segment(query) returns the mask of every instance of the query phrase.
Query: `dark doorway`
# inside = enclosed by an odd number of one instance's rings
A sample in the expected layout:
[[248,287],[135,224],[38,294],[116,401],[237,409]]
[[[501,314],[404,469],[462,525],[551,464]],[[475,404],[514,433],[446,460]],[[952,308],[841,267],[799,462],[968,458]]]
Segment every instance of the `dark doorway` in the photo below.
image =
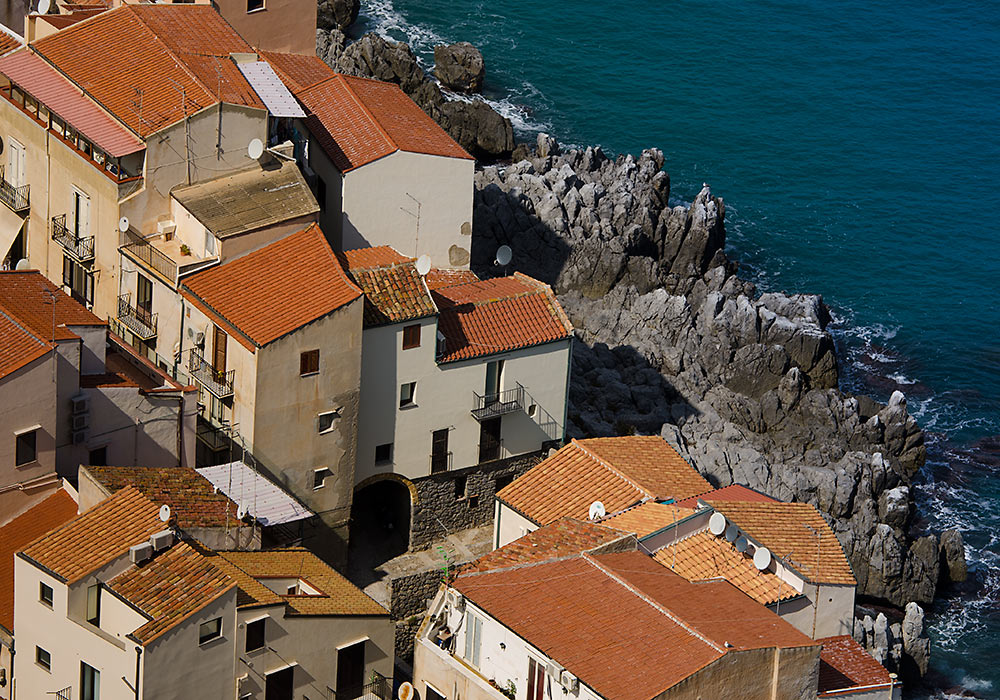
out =
[[448,470],[449,465],[449,461],[450,454],[448,448],[449,428],[433,431],[432,436],[431,465],[431,472],[436,473]]
[[410,493],[405,484],[393,479],[385,479],[363,487],[355,493],[351,511],[350,538],[349,544],[351,569],[370,570],[408,550],[410,531]]
[[363,694],[365,655],[365,643],[364,641],[339,649],[337,656],[337,685],[336,692],[338,700],[352,700],[359,697]]
[[501,451],[501,417],[496,417],[481,422],[481,429],[479,449],[479,462],[484,462],[499,459]]
[[293,700],[293,696],[294,666],[266,675],[265,696],[265,700]]

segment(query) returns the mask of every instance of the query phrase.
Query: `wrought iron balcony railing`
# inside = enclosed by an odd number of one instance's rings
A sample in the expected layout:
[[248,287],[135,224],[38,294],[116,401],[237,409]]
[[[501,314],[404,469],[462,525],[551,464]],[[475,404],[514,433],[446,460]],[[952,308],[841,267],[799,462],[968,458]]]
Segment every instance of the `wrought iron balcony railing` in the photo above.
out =
[[386,677],[372,670],[371,677],[367,683],[335,690],[330,689],[330,700],[392,700],[392,678]]
[[144,308],[131,305],[129,293],[118,297],[118,319],[124,326],[141,340],[147,341],[157,336],[157,315]]
[[29,185],[16,186],[9,182],[5,176],[4,167],[0,164],[0,200],[9,208],[16,213],[20,213],[28,210],[30,206]]
[[172,285],[176,285],[177,279],[177,264],[166,255],[157,249],[149,242],[133,231],[128,230],[121,233],[120,250],[165,279]]
[[61,245],[63,249],[79,262],[84,263],[94,260],[94,236],[83,237],[76,234],[66,226],[66,215],[62,214],[51,219],[51,226],[52,230],[51,237]]
[[515,388],[504,390],[498,393],[480,395],[474,392],[474,404],[472,410],[473,417],[479,422],[518,411],[524,410],[525,388],[519,384]]
[[450,451],[445,453],[431,454],[430,457],[431,474],[448,471],[452,468],[453,460],[453,453]]
[[221,400],[234,394],[233,386],[235,375],[235,370],[220,372],[204,359],[197,350],[192,349],[189,354],[188,370],[190,375],[212,394]]

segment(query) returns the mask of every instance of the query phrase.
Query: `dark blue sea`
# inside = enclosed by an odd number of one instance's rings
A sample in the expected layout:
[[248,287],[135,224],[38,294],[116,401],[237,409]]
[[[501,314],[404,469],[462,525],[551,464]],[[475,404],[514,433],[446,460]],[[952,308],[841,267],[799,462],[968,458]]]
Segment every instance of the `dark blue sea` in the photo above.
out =
[[1000,340],[1000,5],[994,0],[901,0],[893,3],[805,0],[623,2],[365,0],[357,29],[409,42],[429,68],[435,43],[467,40],[481,48],[487,63],[487,98],[513,120],[521,139],[545,129],[567,145],[599,144],[610,154],[662,148],[677,200],[691,199],[705,181],[726,201],[730,252],[763,289],[821,293],[836,315],[836,335],[847,359],[845,388],[870,392],[883,399],[899,388],[930,438],[929,462],[919,478],[918,495],[922,527],[961,527],[975,574],[973,590],[952,594],[930,611],[934,670],[950,682],[991,698],[1000,697],[1000,484]]

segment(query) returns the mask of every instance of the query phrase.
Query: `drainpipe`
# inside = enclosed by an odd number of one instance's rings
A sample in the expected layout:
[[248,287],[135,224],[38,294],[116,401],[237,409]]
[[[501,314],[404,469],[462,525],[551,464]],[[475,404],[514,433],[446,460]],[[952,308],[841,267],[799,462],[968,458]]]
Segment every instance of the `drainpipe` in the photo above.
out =
[[183,353],[183,340],[185,328],[184,320],[185,318],[185,305],[182,297],[178,294],[181,302],[180,331],[178,345],[178,352],[173,359],[173,376],[176,381],[178,374],[178,368],[180,357]]
[[139,700],[140,696],[140,688],[139,684],[140,680],[140,664],[142,649],[139,645],[135,647],[136,655],[136,660],[135,679],[134,688],[135,700]]

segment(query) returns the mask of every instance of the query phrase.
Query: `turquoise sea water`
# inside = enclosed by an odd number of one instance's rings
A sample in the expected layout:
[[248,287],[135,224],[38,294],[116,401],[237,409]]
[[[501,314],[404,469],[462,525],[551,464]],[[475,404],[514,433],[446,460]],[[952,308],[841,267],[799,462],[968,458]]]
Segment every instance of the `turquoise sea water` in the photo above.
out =
[[954,594],[931,611],[935,671],[985,697],[1000,697],[1000,502],[1000,444],[987,441],[1000,433],[1000,225],[1000,6],[995,2],[904,0],[895,3],[801,0],[594,3],[529,1],[365,0],[358,29],[408,41],[429,67],[436,42],[466,40],[480,47],[487,61],[487,97],[513,119],[522,139],[544,128],[566,144],[601,144],[608,153],[635,152],[652,145],[664,150],[675,197],[690,200],[704,181],[726,200],[730,252],[763,288],[822,293],[839,320],[835,331],[848,359],[845,385],[885,397],[899,387],[932,440],[930,460],[921,477],[918,496],[927,525],[962,527],[977,581],[974,590]]

